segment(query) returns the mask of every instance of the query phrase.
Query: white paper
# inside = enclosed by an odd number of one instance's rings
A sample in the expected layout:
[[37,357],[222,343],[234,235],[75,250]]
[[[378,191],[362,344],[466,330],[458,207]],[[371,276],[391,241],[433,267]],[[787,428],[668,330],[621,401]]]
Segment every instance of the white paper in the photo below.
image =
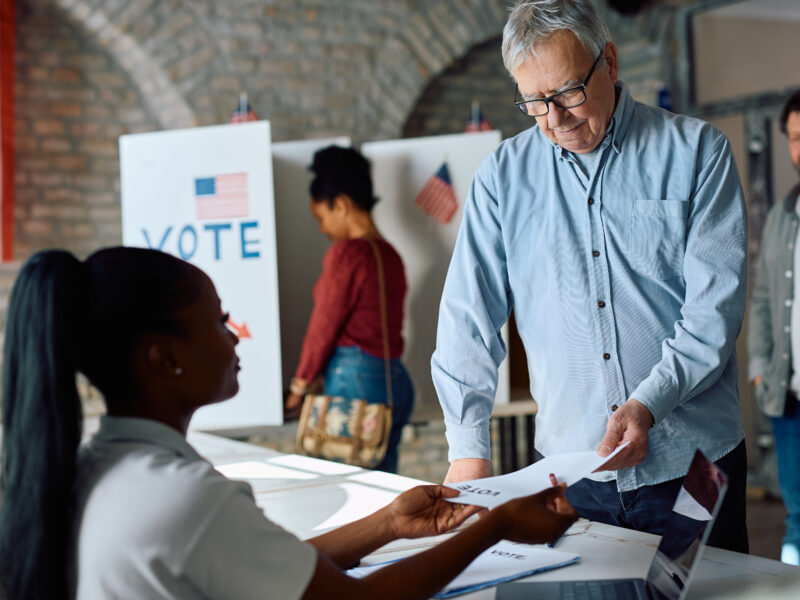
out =
[[446,486],[461,491],[460,496],[446,499],[451,502],[474,505],[493,508],[509,500],[537,493],[553,486],[548,475],[553,474],[557,477],[559,483],[564,482],[569,486],[574,484],[606,463],[630,443],[626,442],[606,457],[601,457],[594,451],[566,453],[551,455],[521,470],[504,475],[469,481],[445,484]]
[[[519,544],[502,540],[481,554],[458,576],[447,585],[435,598],[447,598],[539,572],[567,565],[580,560],[577,554],[552,550],[540,545]],[[362,578],[391,563],[383,563],[378,565],[354,568],[347,572],[351,577]]]

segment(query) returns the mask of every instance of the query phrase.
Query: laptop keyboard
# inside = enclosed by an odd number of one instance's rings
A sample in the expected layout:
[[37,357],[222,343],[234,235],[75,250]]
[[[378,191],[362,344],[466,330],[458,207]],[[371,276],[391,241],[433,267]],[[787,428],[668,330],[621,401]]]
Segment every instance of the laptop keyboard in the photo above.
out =
[[560,596],[562,600],[635,600],[639,597],[637,593],[635,584],[631,581],[607,581],[600,580],[596,581],[571,581],[561,582],[560,587]]

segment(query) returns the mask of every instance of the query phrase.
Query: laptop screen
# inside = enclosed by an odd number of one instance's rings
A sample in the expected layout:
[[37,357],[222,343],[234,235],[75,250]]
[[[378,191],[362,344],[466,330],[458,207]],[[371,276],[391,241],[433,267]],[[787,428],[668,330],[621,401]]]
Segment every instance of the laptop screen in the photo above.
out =
[[690,576],[709,535],[727,489],[727,477],[698,450],[695,455],[680,490],[647,576],[648,587],[658,599],[675,600],[681,597],[686,588]]

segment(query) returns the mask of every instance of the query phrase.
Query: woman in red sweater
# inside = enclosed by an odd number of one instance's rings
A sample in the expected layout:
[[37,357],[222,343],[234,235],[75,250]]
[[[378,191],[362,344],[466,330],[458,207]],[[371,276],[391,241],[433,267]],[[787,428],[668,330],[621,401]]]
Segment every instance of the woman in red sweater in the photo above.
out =
[[379,233],[370,214],[375,203],[369,162],[355,149],[332,146],[316,152],[310,169],[315,175],[310,187],[312,213],[319,223],[321,232],[333,242],[323,260],[323,270],[313,290],[314,306],[304,341],[299,362],[284,406],[286,419],[299,416],[303,396],[317,377],[324,377],[324,394],[365,399],[371,402],[386,403],[387,397],[377,264],[370,240],[379,247],[385,280],[392,395],[392,424],[386,457],[376,469],[391,472],[397,472],[397,449],[402,428],[409,420],[414,404],[414,389],[407,371],[400,359],[404,348],[402,333],[406,287],[404,266],[398,253]]

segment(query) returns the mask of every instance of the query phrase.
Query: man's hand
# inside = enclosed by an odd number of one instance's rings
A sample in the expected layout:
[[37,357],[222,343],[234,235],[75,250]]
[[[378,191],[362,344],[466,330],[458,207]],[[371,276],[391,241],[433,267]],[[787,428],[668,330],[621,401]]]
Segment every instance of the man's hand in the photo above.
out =
[[760,383],[762,380],[762,375],[756,375],[752,380],[754,387],[757,387]]
[[444,483],[451,483],[463,481],[467,481],[489,477],[491,476],[491,463],[489,460],[473,458],[461,459],[453,460],[444,480]]
[[388,506],[392,519],[392,525],[396,538],[414,538],[437,535],[444,533],[458,526],[470,516],[478,511],[480,507],[449,502],[443,499],[449,497],[458,497],[459,491],[450,488],[434,485],[415,487],[401,494]]
[[615,470],[632,467],[641,463],[646,458],[648,431],[654,422],[654,418],[648,409],[636,399],[631,398],[614,412],[610,417],[606,433],[600,443],[597,451],[600,456],[607,456],[620,444],[630,440],[630,444],[610,461],[602,466],[602,470]]

